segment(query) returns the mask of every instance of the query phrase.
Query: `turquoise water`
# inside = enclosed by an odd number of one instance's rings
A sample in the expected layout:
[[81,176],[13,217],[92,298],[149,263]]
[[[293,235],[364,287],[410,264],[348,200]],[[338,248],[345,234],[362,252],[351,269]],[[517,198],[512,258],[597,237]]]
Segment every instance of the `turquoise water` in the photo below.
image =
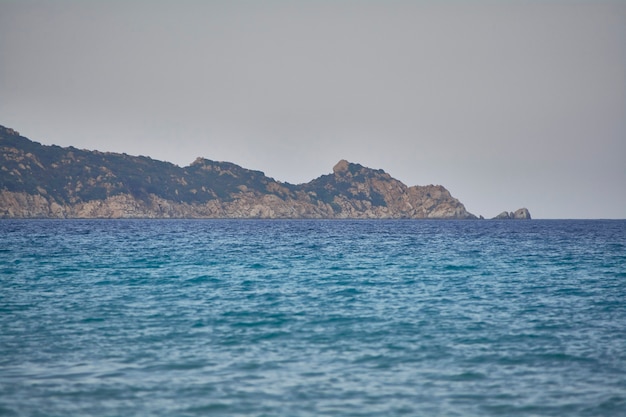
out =
[[2,220],[0,226],[0,416],[398,416],[626,416],[626,221],[360,221],[110,220],[20,221]]

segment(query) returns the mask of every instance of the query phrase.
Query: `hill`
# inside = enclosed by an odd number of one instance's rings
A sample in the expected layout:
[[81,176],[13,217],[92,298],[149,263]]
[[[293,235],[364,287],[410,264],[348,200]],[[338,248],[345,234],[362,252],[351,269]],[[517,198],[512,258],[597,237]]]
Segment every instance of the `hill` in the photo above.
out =
[[7,218],[347,218],[476,219],[443,186],[433,185],[408,187],[385,172],[342,160],[333,168],[333,172],[300,185],[279,182],[259,171],[249,170],[235,164],[198,158],[186,168],[147,157],[43,145],[21,136],[14,130],[0,125],[0,217]]

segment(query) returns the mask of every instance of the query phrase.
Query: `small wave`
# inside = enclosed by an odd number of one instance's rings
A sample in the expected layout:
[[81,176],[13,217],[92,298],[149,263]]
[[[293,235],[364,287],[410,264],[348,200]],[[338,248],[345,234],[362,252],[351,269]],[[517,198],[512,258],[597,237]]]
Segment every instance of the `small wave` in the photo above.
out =
[[474,270],[478,268],[478,265],[465,265],[451,264],[448,264],[444,265],[443,269],[447,271],[459,271]]
[[215,283],[219,283],[222,281],[218,278],[213,276],[207,275],[200,275],[190,278],[189,278],[184,281],[188,284],[194,284]]
[[441,379],[451,381],[476,381],[483,380],[487,379],[487,375],[483,373],[479,372],[466,371],[461,373],[450,375],[443,376]]

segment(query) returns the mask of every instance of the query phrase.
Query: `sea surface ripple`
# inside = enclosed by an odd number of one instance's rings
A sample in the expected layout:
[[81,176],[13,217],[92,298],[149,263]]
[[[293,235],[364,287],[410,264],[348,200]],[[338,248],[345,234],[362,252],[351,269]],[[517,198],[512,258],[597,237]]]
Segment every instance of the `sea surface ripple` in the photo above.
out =
[[136,220],[1,220],[0,225],[0,416],[402,416],[626,416],[626,221],[428,221]]

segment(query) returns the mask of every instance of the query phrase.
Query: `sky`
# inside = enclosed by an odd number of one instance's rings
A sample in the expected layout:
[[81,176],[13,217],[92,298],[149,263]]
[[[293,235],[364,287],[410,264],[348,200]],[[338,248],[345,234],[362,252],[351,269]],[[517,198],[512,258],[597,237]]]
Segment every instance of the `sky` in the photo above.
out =
[[626,1],[580,0],[442,0],[192,1],[0,0],[0,123],[41,144],[142,155],[187,166],[198,157],[232,162],[285,182],[303,183],[330,172],[340,158],[385,171],[408,185],[442,184],[473,213],[487,217],[526,206],[534,218],[626,218]]

